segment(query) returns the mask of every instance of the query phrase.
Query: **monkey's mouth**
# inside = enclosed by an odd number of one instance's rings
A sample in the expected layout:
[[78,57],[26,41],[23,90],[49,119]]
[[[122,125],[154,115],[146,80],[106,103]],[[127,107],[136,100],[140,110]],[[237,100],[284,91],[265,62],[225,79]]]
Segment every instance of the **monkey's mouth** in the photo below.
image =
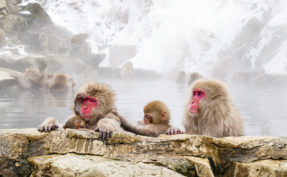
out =
[[198,112],[199,111],[195,109],[191,109],[189,110],[190,114],[197,114]]
[[91,117],[91,115],[89,114],[82,114],[82,117],[85,119],[90,119]]

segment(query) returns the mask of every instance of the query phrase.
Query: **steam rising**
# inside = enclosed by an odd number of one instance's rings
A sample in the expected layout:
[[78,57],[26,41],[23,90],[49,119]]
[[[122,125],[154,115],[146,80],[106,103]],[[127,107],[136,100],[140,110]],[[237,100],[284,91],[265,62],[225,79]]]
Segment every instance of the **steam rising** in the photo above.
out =
[[278,73],[285,74],[287,62],[286,57],[287,46],[286,43],[286,24],[287,14],[286,12],[287,2],[283,0],[268,0],[264,1],[252,0],[210,0],[194,1],[184,0],[180,1],[166,0],[125,0],[121,1],[115,0],[85,0],[80,1],[76,0],[70,1],[59,0],[57,1],[47,0],[42,2],[44,6],[54,22],[63,25],[75,33],[80,33],[84,32],[89,34],[89,41],[92,46],[93,51],[97,52],[116,44],[119,45],[124,45],[128,44],[136,46],[137,52],[133,58],[127,58],[138,68],[151,69],[160,72],[165,73],[183,70],[188,72],[199,71],[206,75],[210,75],[214,64],[221,60],[231,60],[234,64],[242,66],[237,66],[236,70],[264,70],[269,73]]

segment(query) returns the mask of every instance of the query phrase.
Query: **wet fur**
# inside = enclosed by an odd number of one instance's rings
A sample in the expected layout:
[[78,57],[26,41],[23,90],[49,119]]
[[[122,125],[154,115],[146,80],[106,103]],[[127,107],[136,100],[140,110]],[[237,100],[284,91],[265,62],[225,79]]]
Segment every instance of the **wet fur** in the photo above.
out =
[[205,97],[200,100],[199,107],[199,113],[196,115],[192,115],[189,110],[189,104],[192,99],[192,92],[185,109],[185,115],[183,121],[184,126],[187,134],[195,134],[212,136],[216,137],[235,136],[240,136],[244,135],[243,131],[243,127],[241,117],[238,111],[232,101],[225,85],[219,81],[213,80],[208,80],[202,79],[195,82],[191,90],[197,89],[204,90],[206,94]]
[[[156,137],[160,135],[160,134],[164,134],[170,127],[169,120],[170,122],[170,114],[169,110],[165,104],[163,102],[159,101],[152,101],[147,104],[144,108],[144,112],[145,114],[150,113],[154,115],[153,118],[153,122],[149,124],[145,125],[142,121],[137,126],[133,125],[120,115],[116,115],[121,119],[121,126],[126,130],[130,132],[132,132],[139,135]],[[160,119],[160,114],[163,113],[164,111],[165,116],[165,120]]]
[[[80,110],[81,104],[80,99],[79,101],[77,96],[74,101],[74,105],[73,110],[74,108],[75,115],[68,120],[63,127],[66,128],[77,128],[78,123],[80,123],[80,128],[86,127],[84,128],[95,130],[100,132],[100,138],[107,139],[112,136],[112,132],[116,130],[122,130],[119,118],[112,112],[117,112],[115,106],[115,94],[109,86],[105,84],[93,82],[90,82],[85,84],[82,88],[79,89],[78,94],[84,94],[91,97],[96,97],[98,102],[97,108],[93,111],[91,119],[86,120],[82,118]],[[45,124],[43,123],[39,126],[39,130],[46,130],[45,126],[51,123],[44,120]],[[52,121],[54,120],[49,120]]]

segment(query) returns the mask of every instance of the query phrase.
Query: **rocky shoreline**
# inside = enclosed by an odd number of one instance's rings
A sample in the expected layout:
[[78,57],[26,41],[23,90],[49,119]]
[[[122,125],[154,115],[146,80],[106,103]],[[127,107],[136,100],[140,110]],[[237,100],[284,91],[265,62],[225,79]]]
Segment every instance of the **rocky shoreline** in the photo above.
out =
[[115,133],[113,137],[106,142],[99,139],[97,132],[82,130],[72,130],[68,129],[64,130],[53,131],[49,133],[41,133],[34,129],[2,129],[0,133],[0,175],[5,176],[287,176],[287,137],[254,137],[250,136],[238,137],[215,138],[203,136],[189,135],[178,135],[172,136],[162,135],[157,138],[139,136],[129,133],[121,132]]

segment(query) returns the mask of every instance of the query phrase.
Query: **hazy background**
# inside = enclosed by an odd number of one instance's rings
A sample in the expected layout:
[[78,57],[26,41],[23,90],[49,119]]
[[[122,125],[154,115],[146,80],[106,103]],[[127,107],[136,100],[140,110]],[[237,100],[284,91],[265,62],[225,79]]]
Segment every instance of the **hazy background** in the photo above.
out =
[[[86,33],[91,52],[104,56],[100,62],[95,64],[93,59],[77,63],[74,59],[64,60],[64,66],[58,70],[54,69],[53,72],[65,72],[71,75],[76,82],[76,89],[89,80],[104,82],[110,84],[117,93],[117,105],[119,112],[133,122],[143,119],[142,110],[145,104],[152,100],[159,99],[166,103],[171,110],[172,124],[183,129],[181,122],[184,106],[190,91],[187,84],[176,85],[175,80],[179,71],[192,72],[200,72],[204,77],[220,79],[228,85],[233,99],[243,118],[246,135],[260,135],[287,136],[287,118],[287,96],[285,83],[287,71],[287,1],[281,0],[208,0],[195,1],[187,0],[71,0],[40,0],[38,1],[24,1],[22,5],[37,2],[44,8],[53,23],[73,34]],[[8,89],[3,89],[0,95],[0,128],[18,128],[35,127],[48,116],[55,116],[62,125],[72,113],[73,95],[72,91],[63,97],[56,97],[41,90],[33,91],[27,90],[16,93]],[[260,85],[252,81],[246,83],[246,78],[235,84],[232,78],[236,72],[260,72],[273,77]],[[135,76],[131,79],[122,79],[118,76],[118,70],[128,61],[132,63],[134,68],[138,71],[148,71],[151,75],[143,78]],[[0,55],[6,55],[5,51],[0,51]],[[274,78],[280,78],[278,82],[273,82]],[[115,69],[111,70],[102,70],[102,68]]]

